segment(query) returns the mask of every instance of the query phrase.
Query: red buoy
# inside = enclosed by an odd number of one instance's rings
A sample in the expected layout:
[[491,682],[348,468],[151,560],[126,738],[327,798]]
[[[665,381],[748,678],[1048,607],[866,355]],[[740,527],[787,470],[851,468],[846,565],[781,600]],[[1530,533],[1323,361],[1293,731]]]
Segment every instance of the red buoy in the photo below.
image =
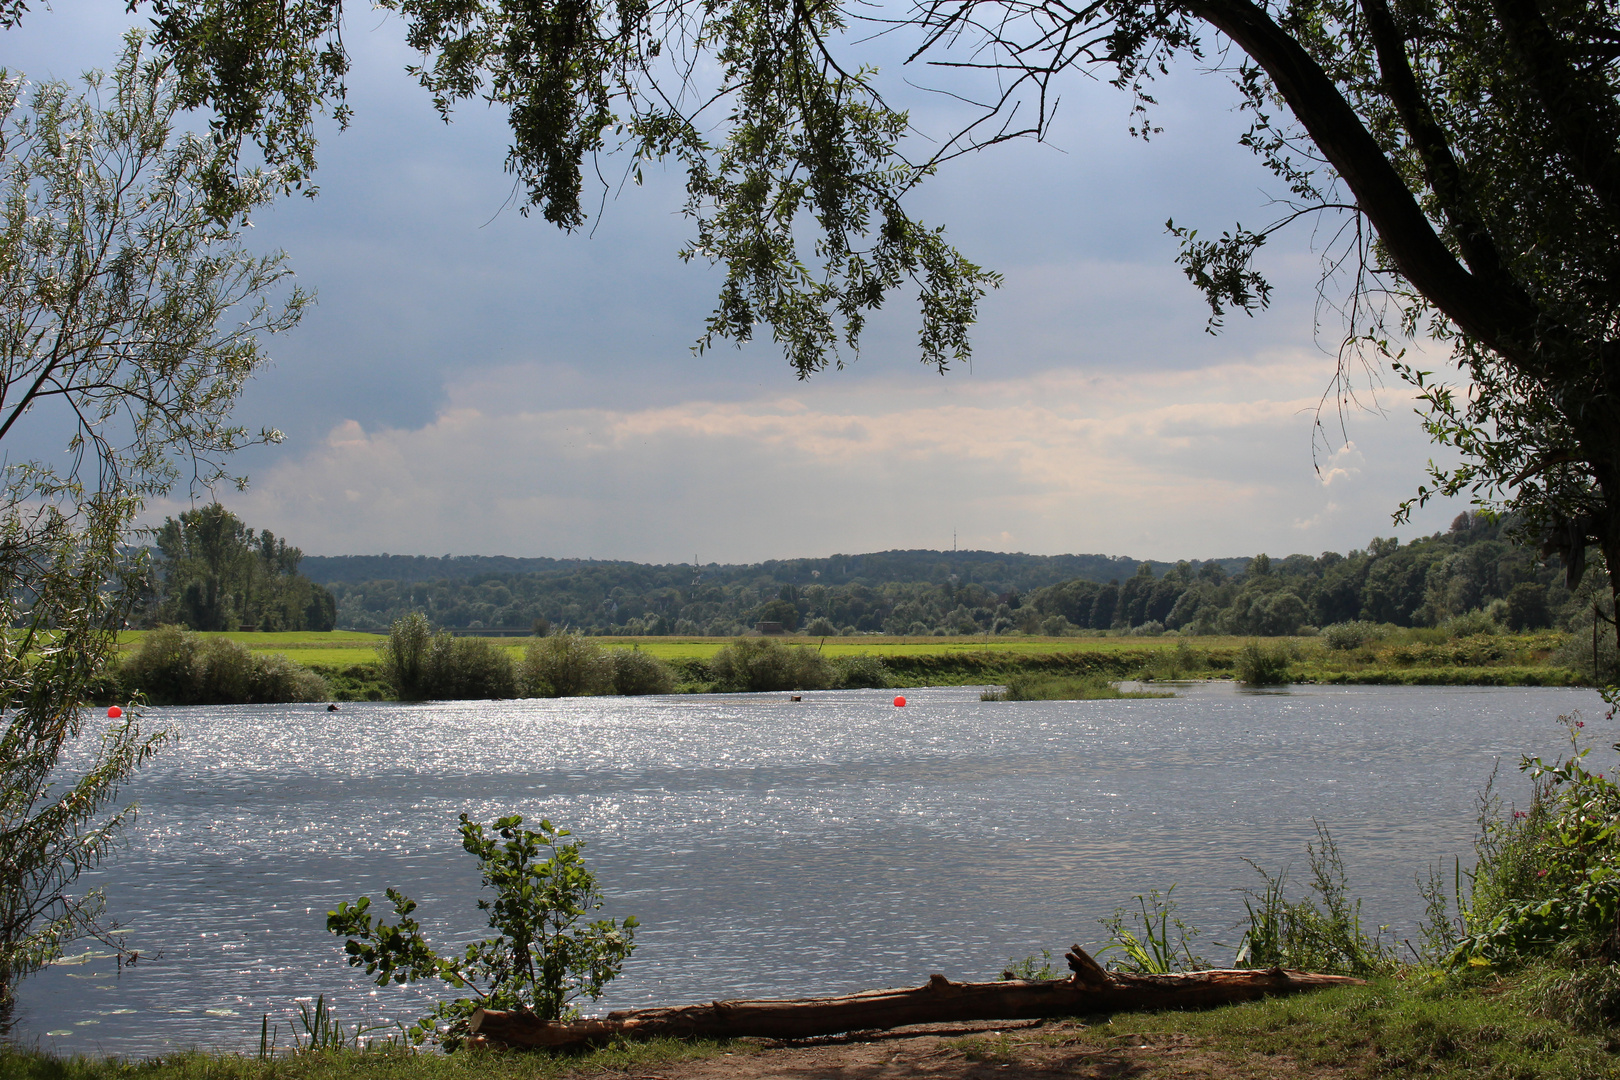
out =
[[122,711],[120,707],[115,705],[108,709],[107,715],[111,719],[119,719],[122,715]]
[[905,707],[907,703],[905,696],[896,696],[893,703],[895,707]]

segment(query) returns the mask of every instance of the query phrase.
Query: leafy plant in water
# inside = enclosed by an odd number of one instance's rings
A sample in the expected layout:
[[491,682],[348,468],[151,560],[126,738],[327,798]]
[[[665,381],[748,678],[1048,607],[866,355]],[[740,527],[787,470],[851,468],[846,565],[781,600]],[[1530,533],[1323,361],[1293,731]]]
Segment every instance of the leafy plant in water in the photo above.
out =
[[1291,657],[1288,647],[1283,643],[1271,649],[1255,640],[1249,640],[1240,651],[1235,664],[1238,681],[1246,685],[1257,686],[1286,685],[1289,681]]
[[597,999],[634,950],[635,917],[581,921],[603,905],[595,877],[581,858],[582,841],[561,842],[571,834],[542,819],[537,830],[523,829],[521,815],[502,816],[493,826],[498,836],[487,836],[483,825],[460,815],[461,846],[479,860],[483,887],[495,889],[495,898],[478,901],[496,935],[468,945],[461,957],[442,957],[431,948],[412,914],[417,904],[392,887],[385,891],[399,919],[394,925],[373,918],[367,896],[328,912],[327,930],[344,936],[350,966],[363,966],[378,986],[432,977],[472,994],[442,1004],[408,1030],[415,1043],[434,1036],[446,1050],[456,1049],[464,1039],[468,1018],[479,1008],[530,1011],[545,1021],[577,1016],[577,998]]
[[1112,916],[1098,920],[1109,932],[1109,943],[1099,951],[1098,956],[1117,950],[1125,955],[1123,961],[1110,961],[1109,968],[1140,974],[1163,974],[1177,971],[1206,969],[1209,963],[1191,951],[1191,942],[1200,935],[1200,931],[1186,925],[1175,913],[1178,905],[1172,898],[1176,885],[1162,892],[1154,888],[1149,894],[1134,896],[1138,910],[1130,911],[1126,906],[1117,908]]

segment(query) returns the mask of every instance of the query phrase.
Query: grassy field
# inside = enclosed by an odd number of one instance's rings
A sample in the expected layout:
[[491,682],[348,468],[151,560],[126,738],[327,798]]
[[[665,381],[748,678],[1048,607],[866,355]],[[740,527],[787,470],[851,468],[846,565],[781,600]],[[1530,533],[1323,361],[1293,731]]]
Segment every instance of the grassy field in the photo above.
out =
[[[1238,637],[1145,637],[1120,634],[1088,637],[891,637],[781,638],[788,644],[815,648],[831,658],[865,653],[885,659],[894,687],[999,684],[1016,672],[1061,676],[1157,680],[1233,678],[1239,652],[1251,639]],[[1550,663],[1566,636],[1558,632],[1484,634],[1455,639],[1436,629],[1394,630],[1382,640],[1354,650],[1332,650],[1318,637],[1262,639],[1263,647],[1288,653],[1290,681],[1327,684],[1468,685],[1568,685],[1577,682],[1575,673]],[[356,669],[373,670],[383,635],[349,631],[325,633],[222,633],[253,650],[278,653],[327,673],[349,672],[348,681],[369,679]],[[731,638],[605,637],[594,640],[607,647],[637,648],[682,667],[709,658]],[[519,658],[534,638],[496,638],[498,645]],[[131,630],[120,637],[126,648],[133,647],[145,632]],[[701,683],[705,676],[683,672],[682,682]]]

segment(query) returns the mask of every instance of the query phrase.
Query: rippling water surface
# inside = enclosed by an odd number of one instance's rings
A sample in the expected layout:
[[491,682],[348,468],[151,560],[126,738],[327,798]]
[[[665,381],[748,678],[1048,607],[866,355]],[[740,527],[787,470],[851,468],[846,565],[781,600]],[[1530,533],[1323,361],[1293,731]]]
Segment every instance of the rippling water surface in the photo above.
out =
[[419,1015],[427,990],[371,987],[324,930],[324,913],[339,901],[397,886],[422,904],[418,916],[446,945],[479,936],[475,863],[456,843],[457,814],[547,816],[584,838],[613,913],[639,916],[638,950],[602,1006],[826,992],[918,983],[935,970],[957,978],[991,978],[1009,958],[1099,940],[1097,919],[1138,892],[1175,883],[1185,919],[1207,930],[1205,956],[1225,961],[1242,903],[1238,890],[1258,880],[1243,860],[1302,868],[1315,817],[1332,829],[1369,916],[1406,934],[1419,909],[1413,875],[1471,849],[1475,795],[1500,758],[1507,794],[1522,791],[1518,755],[1558,750],[1560,712],[1601,716],[1597,695],[1575,690],[1357,687],[1247,693],[1216,685],[1185,687],[1175,700],[983,703],[966,687],[909,691],[905,710],[877,691],[774,695],[429,704],[202,708],[154,710],[180,737],[127,791],[142,807],[127,850],[95,877],[142,961],[121,973],[95,953],[23,982],[16,1038],[60,1050],[144,1055],[182,1046],[254,1048],[264,1013],[286,1033],[299,1001],[324,993],[344,1020],[384,1023]]

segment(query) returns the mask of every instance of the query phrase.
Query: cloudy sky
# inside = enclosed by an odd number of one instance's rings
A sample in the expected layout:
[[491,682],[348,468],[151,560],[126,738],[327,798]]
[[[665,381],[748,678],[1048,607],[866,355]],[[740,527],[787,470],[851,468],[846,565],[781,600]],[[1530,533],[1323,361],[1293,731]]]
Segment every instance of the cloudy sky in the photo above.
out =
[[[276,363],[250,387],[239,416],[284,430],[286,443],[242,455],[251,489],[221,494],[251,525],[272,528],[310,553],[501,554],[728,562],[912,547],[1107,553],[1166,559],[1350,549],[1380,534],[1409,536],[1443,527],[1461,506],[1433,505],[1397,531],[1389,514],[1419,483],[1431,452],[1400,384],[1361,385],[1369,409],[1324,415],[1313,440],[1318,403],[1333,374],[1338,322],[1317,314],[1312,231],[1303,227],[1270,246],[1266,263],[1278,288],[1271,311],[1206,335],[1204,303],[1176,268],[1167,217],[1209,231],[1269,221],[1275,184],[1235,140],[1246,125],[1222,76],[1181,69],[1160,87],[1162,134],[1146,144],[1127,135],[1128,99],[1104,85],[1077,78],[1067,86],[1051,144],[1004,147],[948,166],[912,205],[977,261],[1005,274],[1005,286],[985,301],[972,364],[941,376],[917,362],[907,298],[896,296],[852,366],[800,383],[770,342],[694,355],[690,348],[713,301],[718,274],[674,257],[688,233],[678,175],[658,175],[610,200],[585,234],[568,235],[514,210],[503,117],[472,106],[445,127],[402,67],[411,61],[398,19],[354,5],[344,34],[357,59],[350,95],[357,117],[348,133],[324,132],[317,199],[289,199],[258,217],[250,244],[282,248],[319,303],[295,332],[268,344]],[[124,5],[102,0],[37,11],[3,37],[5,66],[31,76],[69,78],[115,57]],[[952,117],[919,97],[918,127],[944,132]]]

